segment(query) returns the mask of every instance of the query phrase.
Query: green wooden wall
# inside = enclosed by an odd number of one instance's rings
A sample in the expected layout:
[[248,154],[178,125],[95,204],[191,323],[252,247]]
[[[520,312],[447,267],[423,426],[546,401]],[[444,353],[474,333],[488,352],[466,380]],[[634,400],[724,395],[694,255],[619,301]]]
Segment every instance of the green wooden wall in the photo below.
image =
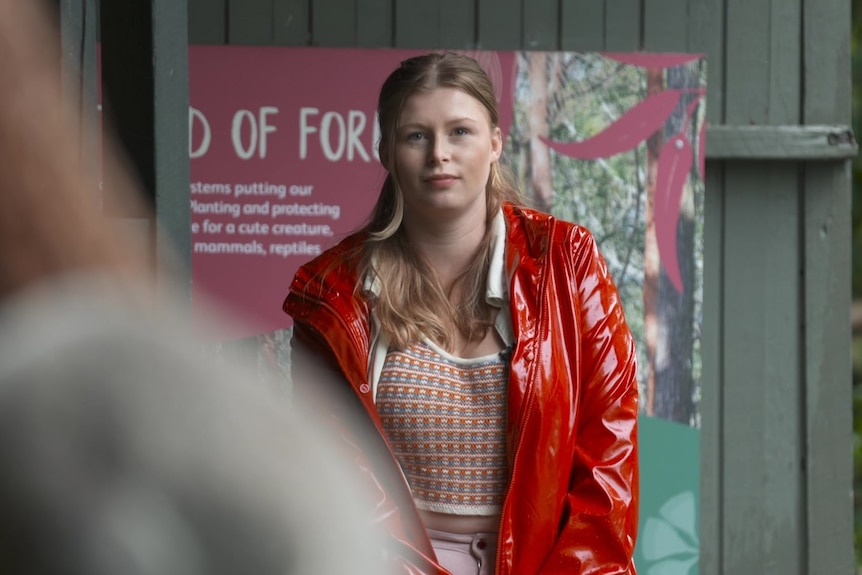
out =
[[822,127],[850,125],[850,0],[189,0],[189,43],[217,44],[566,50],[583,51],[682,51],[707,53],[709,74],[708,117],[712,130],[709,136],[706,199],[701,493],[700,574],[852,574],[850,295],[850,214],[849,145],[843,152],[827,141]]

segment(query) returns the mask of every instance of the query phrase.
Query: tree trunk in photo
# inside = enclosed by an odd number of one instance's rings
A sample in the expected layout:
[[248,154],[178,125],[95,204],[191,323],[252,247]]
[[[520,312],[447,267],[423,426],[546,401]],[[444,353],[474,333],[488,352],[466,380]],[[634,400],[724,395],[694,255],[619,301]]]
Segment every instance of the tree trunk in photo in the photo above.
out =
[[[658,281],[660,269],[660,262],[654,217],[657,169],[659,155],[664,139],[662,130],[659,130],[647,140],[646,154],[647,168],[645,214],[645,231],[643,300],[644,306],[644,329],[647,352],[648,368],[646,387],[647,391],[647,404],[646,411],[649,416],[655,414],[656,377],[656,353],[658,334]],[[647,69],[647,97],[660,92],[665,88],[662,69]]]
[[556,108],[557,103],[553,101],[558,95],[562,83],[563,67],[563,55],[559,53],[552,53],[549,55],[550,59],[549,66],[547,67],[549,76],[548,81],[548,109]]
[[547,115],[548,89],[547,54],[543,52],[530,52],[529,57],[529,69],[530,101],[528,116],[530,149],[531,183],[537,207],[542,210],[550,212],[553,202],[552,180],[549,148],[538,138],[549,135],[549,128]]
[[[677,230],[677,254],[684,292],[677,291],[664,271],[660,274],[658,288],[658,333],[656,355],[656,380],[654,410],[656,416],[690,426],[694,421],[694,383],[692,375],[695,273],[695,230],[693,190],[690,177],[686,184],[681,200],[681,207]],[[691,142],[695,141],[694,117],[689,121],[687,111],[696,96],[685,92],[677,109],[666,124],[664,137],[669,138],[682,134]],[[699,87],[699,74],[696,63],[669,69],[666,82],[670,89],[690,89]]]

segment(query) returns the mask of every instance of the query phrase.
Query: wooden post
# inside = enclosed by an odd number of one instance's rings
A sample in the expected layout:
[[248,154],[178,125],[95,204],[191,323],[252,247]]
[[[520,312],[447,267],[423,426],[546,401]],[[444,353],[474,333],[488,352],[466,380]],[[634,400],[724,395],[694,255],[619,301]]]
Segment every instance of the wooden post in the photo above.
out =
[[[95,133],[82,130],[85,123],[94,120],[98,110],[97,95],[98,78],[97,73],[96,39],[97,31],[97,15],[96,0],[56,0],[59,16],[61,42],[62,82],[63,96],[75,112],[75,117],[71,119],[79,133],[81,169],[87,171],[98,171],[97,143],[93,138]],[[95,200],[98,196],[97,190],[93,190]]]
[[[191,296],[190,202],[189,197],[189,125],[187,0],[103,0],[100,7],[101,55],[103,95],[103,111],[128,157],[132,168],[153,204],[155,219],[150,225],[155,267],[159,272],[170,269],[172,275],[181,277],[180,288],[186,298]],[[139,214],[114,213],[119,217],[139,217]]]

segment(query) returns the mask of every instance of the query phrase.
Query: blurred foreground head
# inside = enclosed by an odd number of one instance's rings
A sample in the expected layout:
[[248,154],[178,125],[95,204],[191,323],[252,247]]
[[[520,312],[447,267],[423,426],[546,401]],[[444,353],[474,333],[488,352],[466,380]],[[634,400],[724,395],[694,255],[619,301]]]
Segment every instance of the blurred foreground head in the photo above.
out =
[[33,291],[0,307],[0,462],[0,563],[6,572],[34,575],[261,575],[380,574],[380,543],[369,530],[362,501],[345,469],[340,468],[315,423],[290,410],[285,398],[235,366],[202,361],[201,351],[166,321],[150,322],[112,302],[112,293],[93,283],[71,283]]
[[[0,435],[0,564],[5,572],[35,575],[259,575],[381,573],[375,561],[381,547],[369,532],[347,472],[338,467],[332,451],[313,422],[292,411],[283,397],[241,366],[216,364],[204,357],[188,327],[166,320],[167,300],[145,312],[129,303],[129,294],[149,282],[149,263],[135,244],[115,230],[101,213],[94,174],[86,174],[79,164],[81,137],[73,126],[74,113],[61,98],[58,36],[36,0],[0,0]],[[104,167],[120,185],[109,193],[125,195],[111,202],[139,202],[134,182],[125,174],[110,145],[104,146]]]

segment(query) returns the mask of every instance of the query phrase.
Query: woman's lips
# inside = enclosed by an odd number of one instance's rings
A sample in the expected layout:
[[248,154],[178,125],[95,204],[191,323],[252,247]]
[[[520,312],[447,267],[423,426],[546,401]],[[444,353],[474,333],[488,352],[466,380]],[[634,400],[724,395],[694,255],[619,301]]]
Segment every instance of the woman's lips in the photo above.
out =
[[452,185],[457,179],[455,176],[447,175],[436,175],[426,179],[426,182],[433,187],[442,188],[446,188]]

